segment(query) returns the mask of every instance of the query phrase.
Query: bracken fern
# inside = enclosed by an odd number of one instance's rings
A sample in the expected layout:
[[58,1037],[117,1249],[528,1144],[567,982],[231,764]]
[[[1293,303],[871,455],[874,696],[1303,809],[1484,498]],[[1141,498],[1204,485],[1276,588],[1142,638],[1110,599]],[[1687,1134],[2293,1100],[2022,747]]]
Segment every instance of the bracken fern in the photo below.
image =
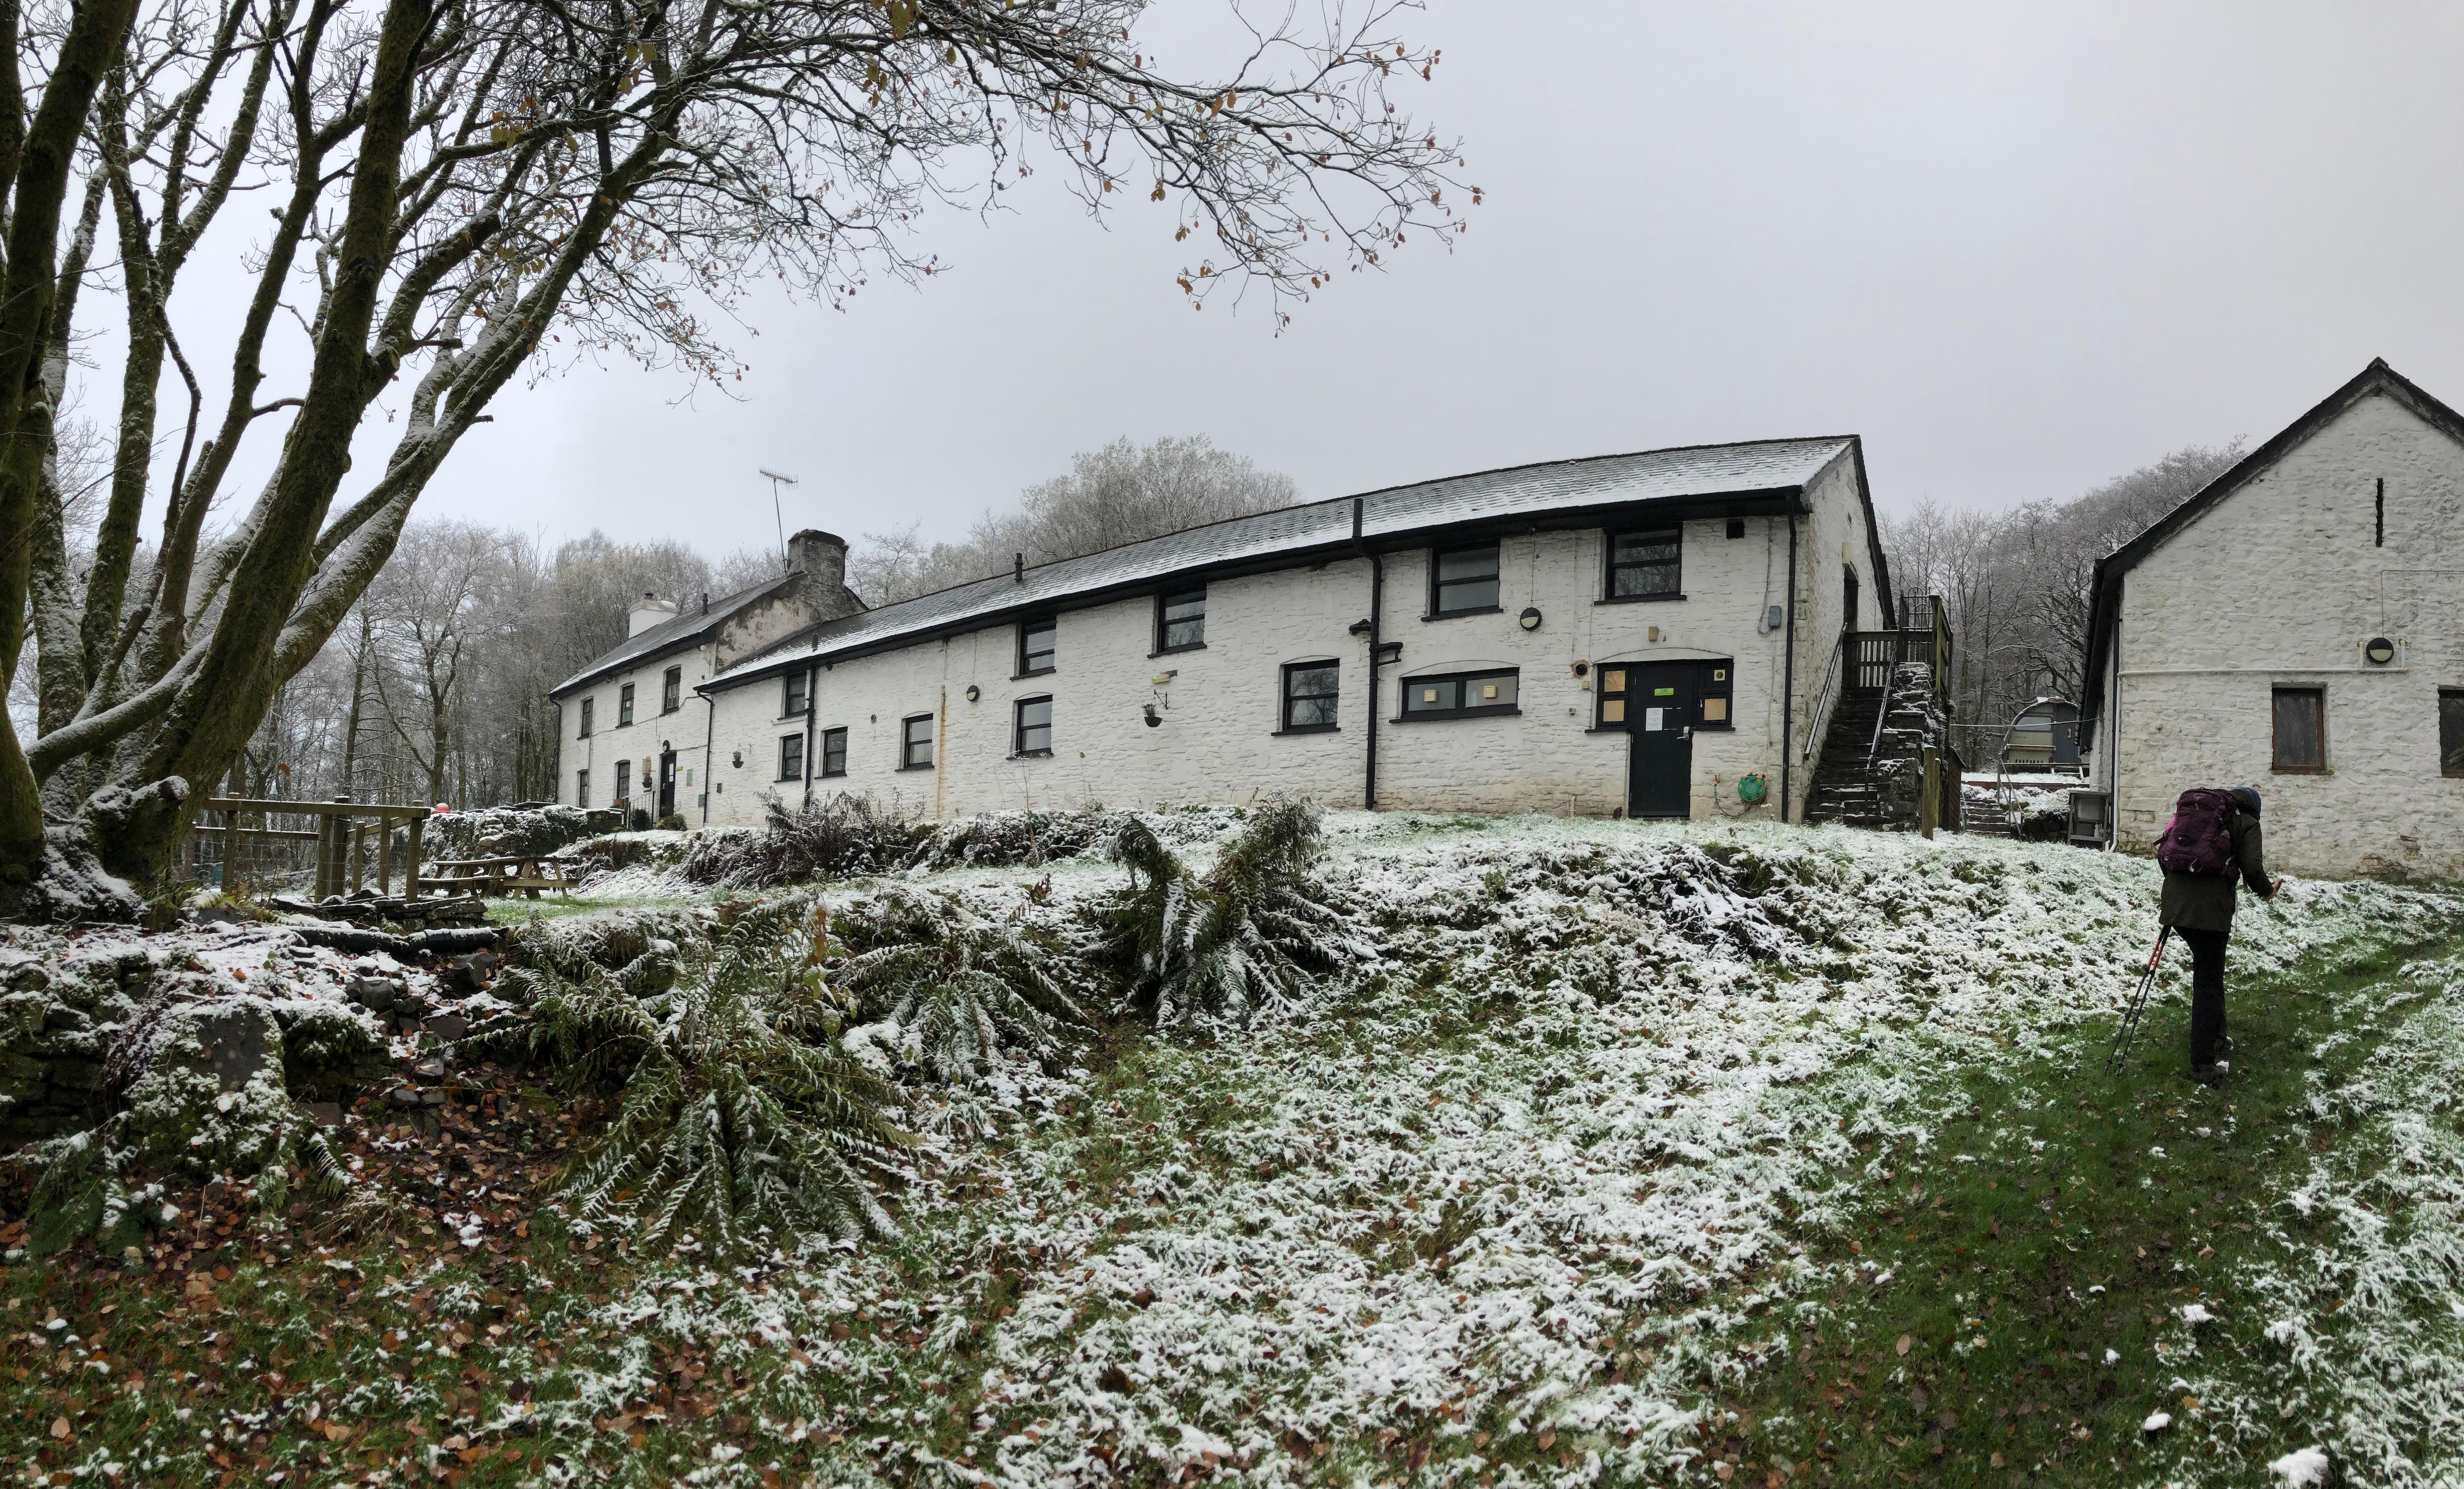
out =
[[972,1081],[1006,1047],[1022,1048],[1041,1060],[1057,1054],[1065,1031],[1087,1022],[1085,1010],[1051,973],[1067,962],[1067,952],[1056,940],[1015,920],[998,920],[979,914],[951,894],[897,887],[838,913],[835,931],[851,955],[834,979],[856,1019],[894,1023],[915,1062],[938,1080]]

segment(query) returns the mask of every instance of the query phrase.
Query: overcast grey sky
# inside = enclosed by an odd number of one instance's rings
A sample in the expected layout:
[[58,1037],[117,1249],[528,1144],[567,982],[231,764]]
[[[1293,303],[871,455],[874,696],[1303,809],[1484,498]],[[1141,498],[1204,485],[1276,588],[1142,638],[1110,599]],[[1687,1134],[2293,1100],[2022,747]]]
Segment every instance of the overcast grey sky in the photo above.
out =
[[[1462,139],[1487,201],[1452,254],[1414,241],[1383,274],[1346,275],[1277,339],[1263,306],[1186,308],[1166,210],[1137,203],[1104,228],[1059,196],[1011,192],[1018,213],[988,224],[951,210],[927,218],[919,240],[955,267],[919,289],[869,289],[845,312],[763,302],[738,402],[691,391],[678,377],[584,368],[504,397],[432,484],[421,509],[566,536],[684,537],[712,554],[773,541],[766,465],[802,473],[786,525],[947,536],[1107,439],[1197,432],[1294,476],[1309,498],[1527,461],[1749,437],[1861,433],[1878,499],[1993,505],[2074,493],[2182,444],[2269,434],[2378,355],[2451,401],[2464,389],[2464,7],[2383,0],[2040,5],[1432,0],[1416,32],[1445,52],[1434,85],[1412,90],[1411,107]],[[1221,0],[1161,0],[1168,13]]]

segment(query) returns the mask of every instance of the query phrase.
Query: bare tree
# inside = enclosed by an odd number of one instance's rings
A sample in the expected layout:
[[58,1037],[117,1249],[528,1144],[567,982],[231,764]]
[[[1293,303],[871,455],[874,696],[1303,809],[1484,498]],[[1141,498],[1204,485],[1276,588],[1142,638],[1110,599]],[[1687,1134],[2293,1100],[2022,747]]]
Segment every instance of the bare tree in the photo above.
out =
[[439,523],[407,527],[394,558],[369,590],[369,600],[385,641],[382,663],[370,672],[378,703],[392,733],[424,776],[424,801],[446,800],[448,770],[453,759],[463,662],[474,627],[485,623],[487,592],[499,580],[504,563],[504,539],[496,533],[467,523]]
[[1140,448],[1125,438],[1073,457],[1071,472],[1026,489],[1018,513],[986,513],[964,542],[924,545],[913,527],[890,535],[867,535],[866,546],[849,560],[849,584],[871,604],[886,603],[1007,571],[1020,557],[1031,564],[1070,558],[1213,522],[1291,505],[1298,490],[1289,475],[1260,471],[1248,458],[1221,450],[1203,435],[1163,439]]
[[[1370,268],[1415,231],[1445,241],[1460,229],[1456,149],[1394,104],[1392,90],[1437,60],[1394,34],[1400,0],[1288,11],[1219,70],[1168,71],[1133,38],[1141,0],[82,0],[47,31],[0,0],[0,198],[8,224],[0,290],[0,658],[11,683],[31,624],[49,718],[31,747],[0,729],[0,889],[24,884],[44,863],[45,803],[117,873],[155,877],[196,811],[192,783],[217,780],[387,560],[426,483],[524,367],[588,351],[723,378],[737,368],[719,335],[746,284],[771,275],[832,303],[881,276],[922,278],[938,267],[908,248],[902,227],[933,201],[990,207],[1042,148],[1092,211],[1134,192],[1170,203],[1195,252],[1178,280],[1199,303],[1223,283],[1263,288],[1279,320],[1343,269]],[[82,288],[116,287],[126,322],[111,493],[81,583],[67,562],[55,438]],[[243,185],[272,205],[244,263],[254,278],[215,405],[170,311],[180,273]],[[213,542],[206,521],[256,427],[283,414],[266,482]],[[356,434],[378,399],[399,383],[398,433],[374,477],[338,509]],[[168,483],[152,492],[156,385],[167,361],[186,405]],[[269,389],[270,350],[294,323],[305,331],[307,374]],[[165,512],[153,556],[141,562],[137,531],[149,495]],[[117,250],[97,251],[107,208]]]

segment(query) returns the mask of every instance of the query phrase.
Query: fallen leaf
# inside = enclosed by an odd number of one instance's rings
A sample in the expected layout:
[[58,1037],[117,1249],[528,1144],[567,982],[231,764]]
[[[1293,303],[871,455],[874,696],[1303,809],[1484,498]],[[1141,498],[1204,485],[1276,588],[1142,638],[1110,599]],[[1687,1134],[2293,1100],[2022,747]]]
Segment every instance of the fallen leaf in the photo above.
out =
[[50,1428],[50,1434],[54,1439],[66,1440],[72,1435],[72,1425],[67,1417],[63,1416],[55,1419]]
[[1910,1352],[1913,1341],[1911,1336],[1904,1334],[1898,1339],[1895,1347],[1897,1355],[1904,1357]]

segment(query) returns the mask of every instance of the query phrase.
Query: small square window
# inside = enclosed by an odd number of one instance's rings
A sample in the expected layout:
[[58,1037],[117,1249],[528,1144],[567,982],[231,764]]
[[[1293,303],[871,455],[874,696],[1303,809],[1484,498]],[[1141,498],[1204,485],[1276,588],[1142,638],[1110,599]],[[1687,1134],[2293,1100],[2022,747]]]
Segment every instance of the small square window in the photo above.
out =
[[785,674],[782,679],[781,717],[801,715],[806,712],[810,701],[810,671],[799,671]]
[[2464,690],[2442,690],[2438,696],[2441,772],[2445,776],[2464,777]]
[[1682,564],[1682,530],[1668,529],[1613,535],[1610,540],[1607,596],[1610,600],[1642,599],[1677,596],[1681,591]]
[[662,693],[662,713],[677,712],[681,707],[681,668],[670,668],[663,673]]
[[820,775],[825,777],[844,777],[847,773],[848,729],[842,727],[823,731],[821,736]]
[[1057,618],[1047,616],[1029,620],[1021,624],[1018,672],[1022,677],[1054,671],[1057,647]]
[[1480,547],[1433,551],[1430,612],[1434,617],[1496,610],[1500,604],[1499,548],[1495,543]]
[[2316,773],[2325,770],[2324,690],[2321,689],[2277,688],[2273,691],[2273,768],[2278,772]]
[[902,722],[902,743],[901,759],[902,769],[915,769],[930,768],[934,763],[934,715],[926,713],[907,717]]
[[1340,663],[1329,661],[1287,665],[1283,670],[1282,732],[1288,733],[1324,732],[1337,728]]
[[783,781],[801,780],[803,773],[804,738],[801,733],[781,736],[779,743],[779,780]]
[[627,683],[621,687],[619,698],[619,717],[617,722],[620,727],[630,725],[634,720],[635,685]]
[[1016,706],[1014,754],[1022,755],[1051,754],[1052,713],[1052,699],[1048,696],[1019,700]]
[[1204,644],[1206,591],[1202,588],[1164,594],[1158,597],[1157,643],[1155,648],[1158,653],[1201,647]]

